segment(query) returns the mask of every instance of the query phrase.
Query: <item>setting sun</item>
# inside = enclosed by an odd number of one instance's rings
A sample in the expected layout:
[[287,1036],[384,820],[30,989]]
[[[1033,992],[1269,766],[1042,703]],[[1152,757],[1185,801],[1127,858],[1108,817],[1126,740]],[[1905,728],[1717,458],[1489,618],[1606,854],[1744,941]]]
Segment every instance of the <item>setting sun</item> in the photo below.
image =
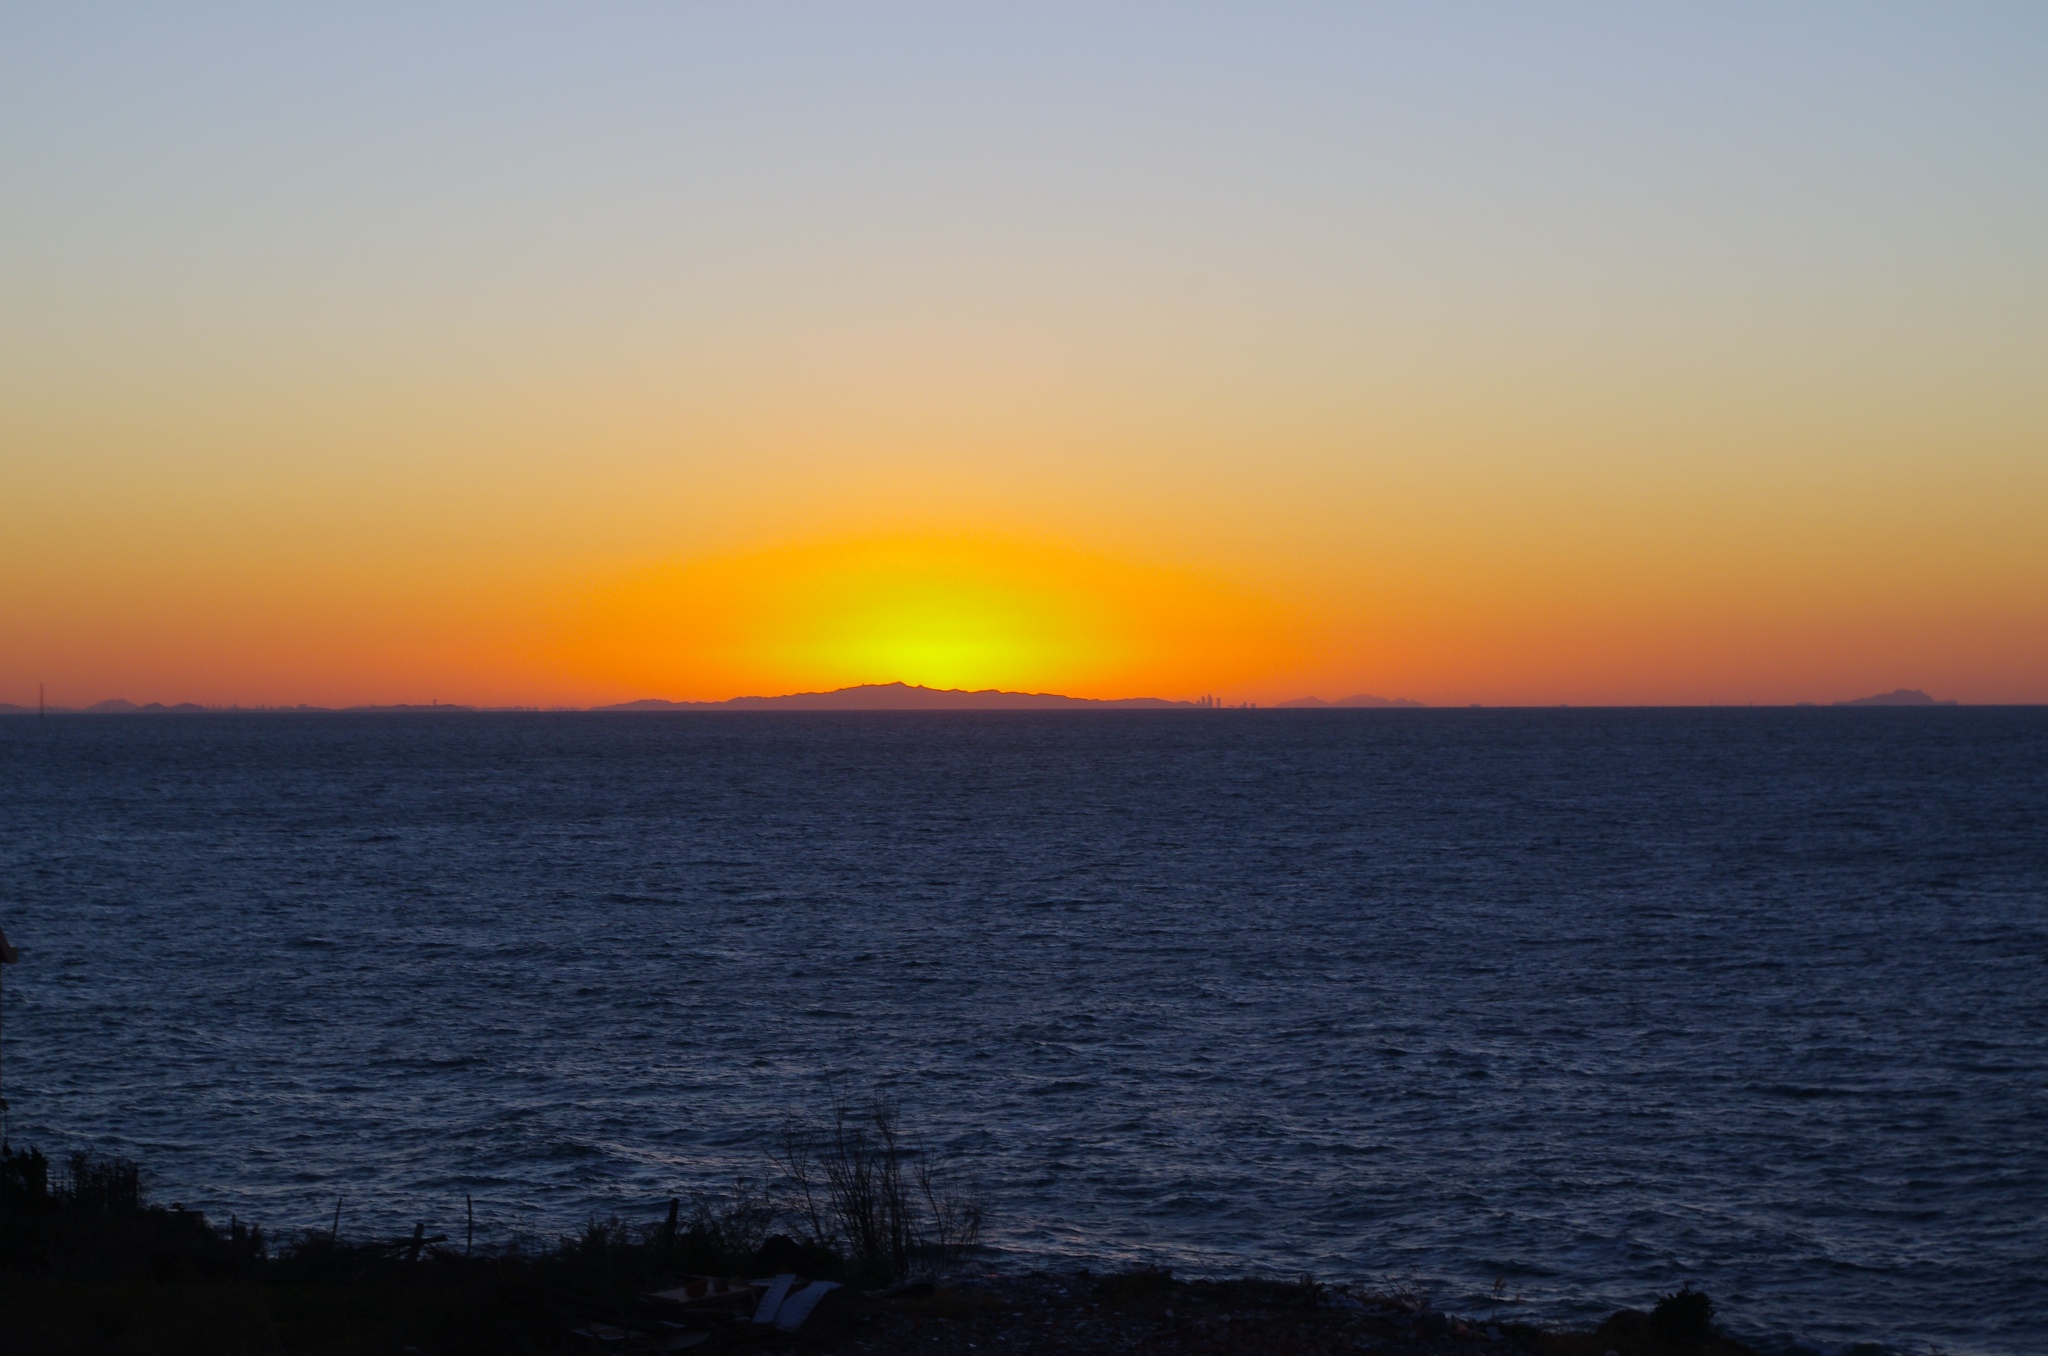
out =
[[1302,628],[1273,604],[1191,572],[1149,568],[1091,553],[986,537],[912,537],[805,545],[648,569],[599,588],[565,629],[558,662],[581,677],[673,695],[723,697],[735,691],[796,691],[895,681],[940,688],[1058,689],[1080,695],[1121,695],[1133,685],[1175,693],[1198,691],[1288,656],[1300,644]]

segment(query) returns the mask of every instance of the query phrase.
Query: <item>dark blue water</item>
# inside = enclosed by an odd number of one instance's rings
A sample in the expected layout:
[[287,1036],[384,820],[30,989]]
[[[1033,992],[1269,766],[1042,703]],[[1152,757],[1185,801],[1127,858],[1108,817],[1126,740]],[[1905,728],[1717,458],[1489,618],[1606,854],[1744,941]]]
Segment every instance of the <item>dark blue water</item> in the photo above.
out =
[[6,975],[6,1074],[15,1143],[105,1146],[142,1159],[160,1197],[289,1229],[324,1220],[345,1195],[344,1231],[455,1225],[471,1192],[485,1238],[561,1229],[598,1210],[653,1214],[670,1193],[759,1172],[783,1114],[822,1105],[829,1079],[894,1095],[921,1139],[970,1165],[990,1194],[995,1262],[1077,1259],[1416,1283],[1449,1306],[1488,1309],[1496,1276],[1530,1315],[1583,1318],[1692,1281],[1748,1336],[1996,1352],[2040,1350],[2048,1309],[2048,710],[61,717],[0,719],[0,919],[26,956]]

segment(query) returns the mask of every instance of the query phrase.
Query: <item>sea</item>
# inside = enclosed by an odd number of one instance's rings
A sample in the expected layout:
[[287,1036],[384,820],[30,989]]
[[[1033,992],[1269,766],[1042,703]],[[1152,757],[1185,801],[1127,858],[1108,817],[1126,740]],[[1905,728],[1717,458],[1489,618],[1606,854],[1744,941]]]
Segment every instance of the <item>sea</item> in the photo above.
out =
[[908,713],[335,713],[0,717],[0,922],[22,955],[4,974],[4,1084],[12,1145],[131,1155],[155,1199],[263,1225],[274,1240],[336,1222],[345,1236],[476,1230],[479,1246],[559,1236],[597,1215],[652,1223],[670,1200],[770,1177],[780,1127],[844,1100],[892,1102],[910,1139],[988,1201],[983,1268],[1172,1266],[1178,1274],[1300,1276],[1427,1294],[1436,1305],[1505,1321],[1582,1322],[1688,1284],[1709,1292],[1727,1329],[1769,1351],[2016,1353],[2048,1349],[2048,708],[912,712]]

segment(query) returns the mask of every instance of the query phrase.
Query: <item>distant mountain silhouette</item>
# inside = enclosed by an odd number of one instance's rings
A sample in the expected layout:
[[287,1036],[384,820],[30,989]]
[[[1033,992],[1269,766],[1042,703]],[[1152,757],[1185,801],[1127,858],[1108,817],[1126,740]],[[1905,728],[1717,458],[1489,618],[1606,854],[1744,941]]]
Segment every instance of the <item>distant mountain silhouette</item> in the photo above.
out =
[[182,713],[201,712],[207,708],[194,703],[179,703],[171,706],[155,701],[140,706],[124,699],[108,699],[84,708],[85,713],[136,714]]
[[1921,690],[1900,688],[1891,692],[1835,703],[1839,706],[1957,706],[1957,702],[1952,700],[1940,701]]
[[747,696],[716,702],[674,702],[650,698],[591,709],[600,711],[775,710],[851,711],[920,710],[1045,710],[1078,709],[1189,708],[1193,704],[1156,698],[1086,699],[1055,694],[1008,692],[992,689],[975,691],[934,689],[897,682],[850,687],[828,692],[801,693],[775,697]]
[[1356,694],[1333,701],[1326,701],[1313,696],[1296,699],[1278,704],[1281,709],[1353,708],[1408,709],[1425,709],[1427,704],[1403,698],[1389,699],[1369,694]]

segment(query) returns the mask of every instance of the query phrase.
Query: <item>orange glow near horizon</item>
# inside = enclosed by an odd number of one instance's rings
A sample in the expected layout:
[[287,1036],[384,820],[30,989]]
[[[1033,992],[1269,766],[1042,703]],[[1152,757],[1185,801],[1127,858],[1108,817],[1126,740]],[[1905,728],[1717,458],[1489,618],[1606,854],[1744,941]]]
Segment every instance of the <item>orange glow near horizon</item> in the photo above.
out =
[[1077,696],[1112,697],[1240,685],[1263,672],[1292,666],[1303,648],[1303,626],[1280,606],[1196,573],[1141,566],[1098,554],[997,538],[907,536],[790,546],[645,569],[597,590],[563,632],[553,660],[564,670],[608,689],[700,701],[898,681],[937,688],[1055,691]]

